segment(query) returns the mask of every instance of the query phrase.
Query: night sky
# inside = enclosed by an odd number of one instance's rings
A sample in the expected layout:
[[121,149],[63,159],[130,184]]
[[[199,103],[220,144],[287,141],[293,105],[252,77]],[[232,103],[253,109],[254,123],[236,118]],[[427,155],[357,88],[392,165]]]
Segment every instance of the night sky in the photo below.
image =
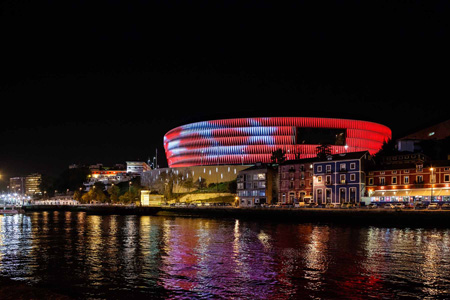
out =
[[2,101],[0,158],[1,188],[13,176],[22,176],[34,172],[57,175],[73,163],[85,164],[100,163],[108,165],[153,157],[158,147],[160,167],[166,166],[163,150],[163,135],[174,127],[192,122],[223,118],[246,117],[307,116],[338,117],[374,121],[390,126],[395,138],[448,118],[449,86],[449,24],[450,2],[446,1],[187,1],[89,1],[5,0],[0,5],[1,60],[0,71],[0,97]]

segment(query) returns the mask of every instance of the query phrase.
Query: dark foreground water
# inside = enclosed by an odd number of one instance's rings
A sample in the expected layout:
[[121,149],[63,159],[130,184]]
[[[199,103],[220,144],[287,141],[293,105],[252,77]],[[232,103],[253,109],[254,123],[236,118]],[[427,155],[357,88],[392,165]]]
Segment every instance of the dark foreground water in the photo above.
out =
[[269,223],[262,221],[151,216],[98,216],[81,213],[42,212],[25,215],[0,216],[0,276],[6,277],[75,298],[88,299],[297,299],[450,299],[450,229],[392,228],[282,223]]

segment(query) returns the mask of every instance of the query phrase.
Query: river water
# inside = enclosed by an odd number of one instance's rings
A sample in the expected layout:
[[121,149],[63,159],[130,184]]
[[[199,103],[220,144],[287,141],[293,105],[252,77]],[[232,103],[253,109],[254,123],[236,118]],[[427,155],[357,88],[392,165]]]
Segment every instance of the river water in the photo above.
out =
[[450,228],[392,228],[322,224],[280,223],[233,219],[216,219],[158,216],[100,216],[69,212],[41,212],[23,215],[0,216],[0,276],[6,277],[78,299],[313,299],[450,299]]

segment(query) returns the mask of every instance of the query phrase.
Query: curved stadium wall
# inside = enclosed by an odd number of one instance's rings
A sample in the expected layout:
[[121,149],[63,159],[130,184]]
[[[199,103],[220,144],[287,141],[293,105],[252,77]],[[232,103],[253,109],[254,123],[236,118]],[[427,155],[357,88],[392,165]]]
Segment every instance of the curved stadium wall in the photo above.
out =
[[169,167],[184,167],[204,165],[243,164],[267,163],[271,162],[272,152],[279,149],[285,150],[287,159],[316,157],[316,147],[322,144],[330,144],[332,153],[363,151],[367,150],[370,154],[374,154],[380,150],[384,142],[391,138],[391,130],[386,126],[376,123],[366,121],[342,119],[299,117],[272,117],[270,118],[246,118],[215,120],[192,123],[175,128],[166,133],[164,137],[164,146],[167,160]]

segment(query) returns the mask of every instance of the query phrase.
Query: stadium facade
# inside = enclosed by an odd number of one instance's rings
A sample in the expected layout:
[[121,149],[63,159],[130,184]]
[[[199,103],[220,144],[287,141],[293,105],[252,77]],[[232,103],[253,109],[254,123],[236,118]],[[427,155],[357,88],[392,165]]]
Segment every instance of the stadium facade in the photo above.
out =
[[166,133],[164,137],[164,148],[169,167],[186,167],[208,165],[231,165],[236,164],[249,165],[257,163],[270,163],[273,151],[280,149],[286,152],[287,159],[298,159],[316,157],[316,147],[322,144],[329,144],[333,154],[349,152],[364,151],[374,154],[380,150],[384,142],[391,139],[392,134],[390,129],[384,125],[367,121],[330,118],[300,117],[269,117],[267,118],[249,118],[227,119],[198,122],[185,125],[175,128]]

